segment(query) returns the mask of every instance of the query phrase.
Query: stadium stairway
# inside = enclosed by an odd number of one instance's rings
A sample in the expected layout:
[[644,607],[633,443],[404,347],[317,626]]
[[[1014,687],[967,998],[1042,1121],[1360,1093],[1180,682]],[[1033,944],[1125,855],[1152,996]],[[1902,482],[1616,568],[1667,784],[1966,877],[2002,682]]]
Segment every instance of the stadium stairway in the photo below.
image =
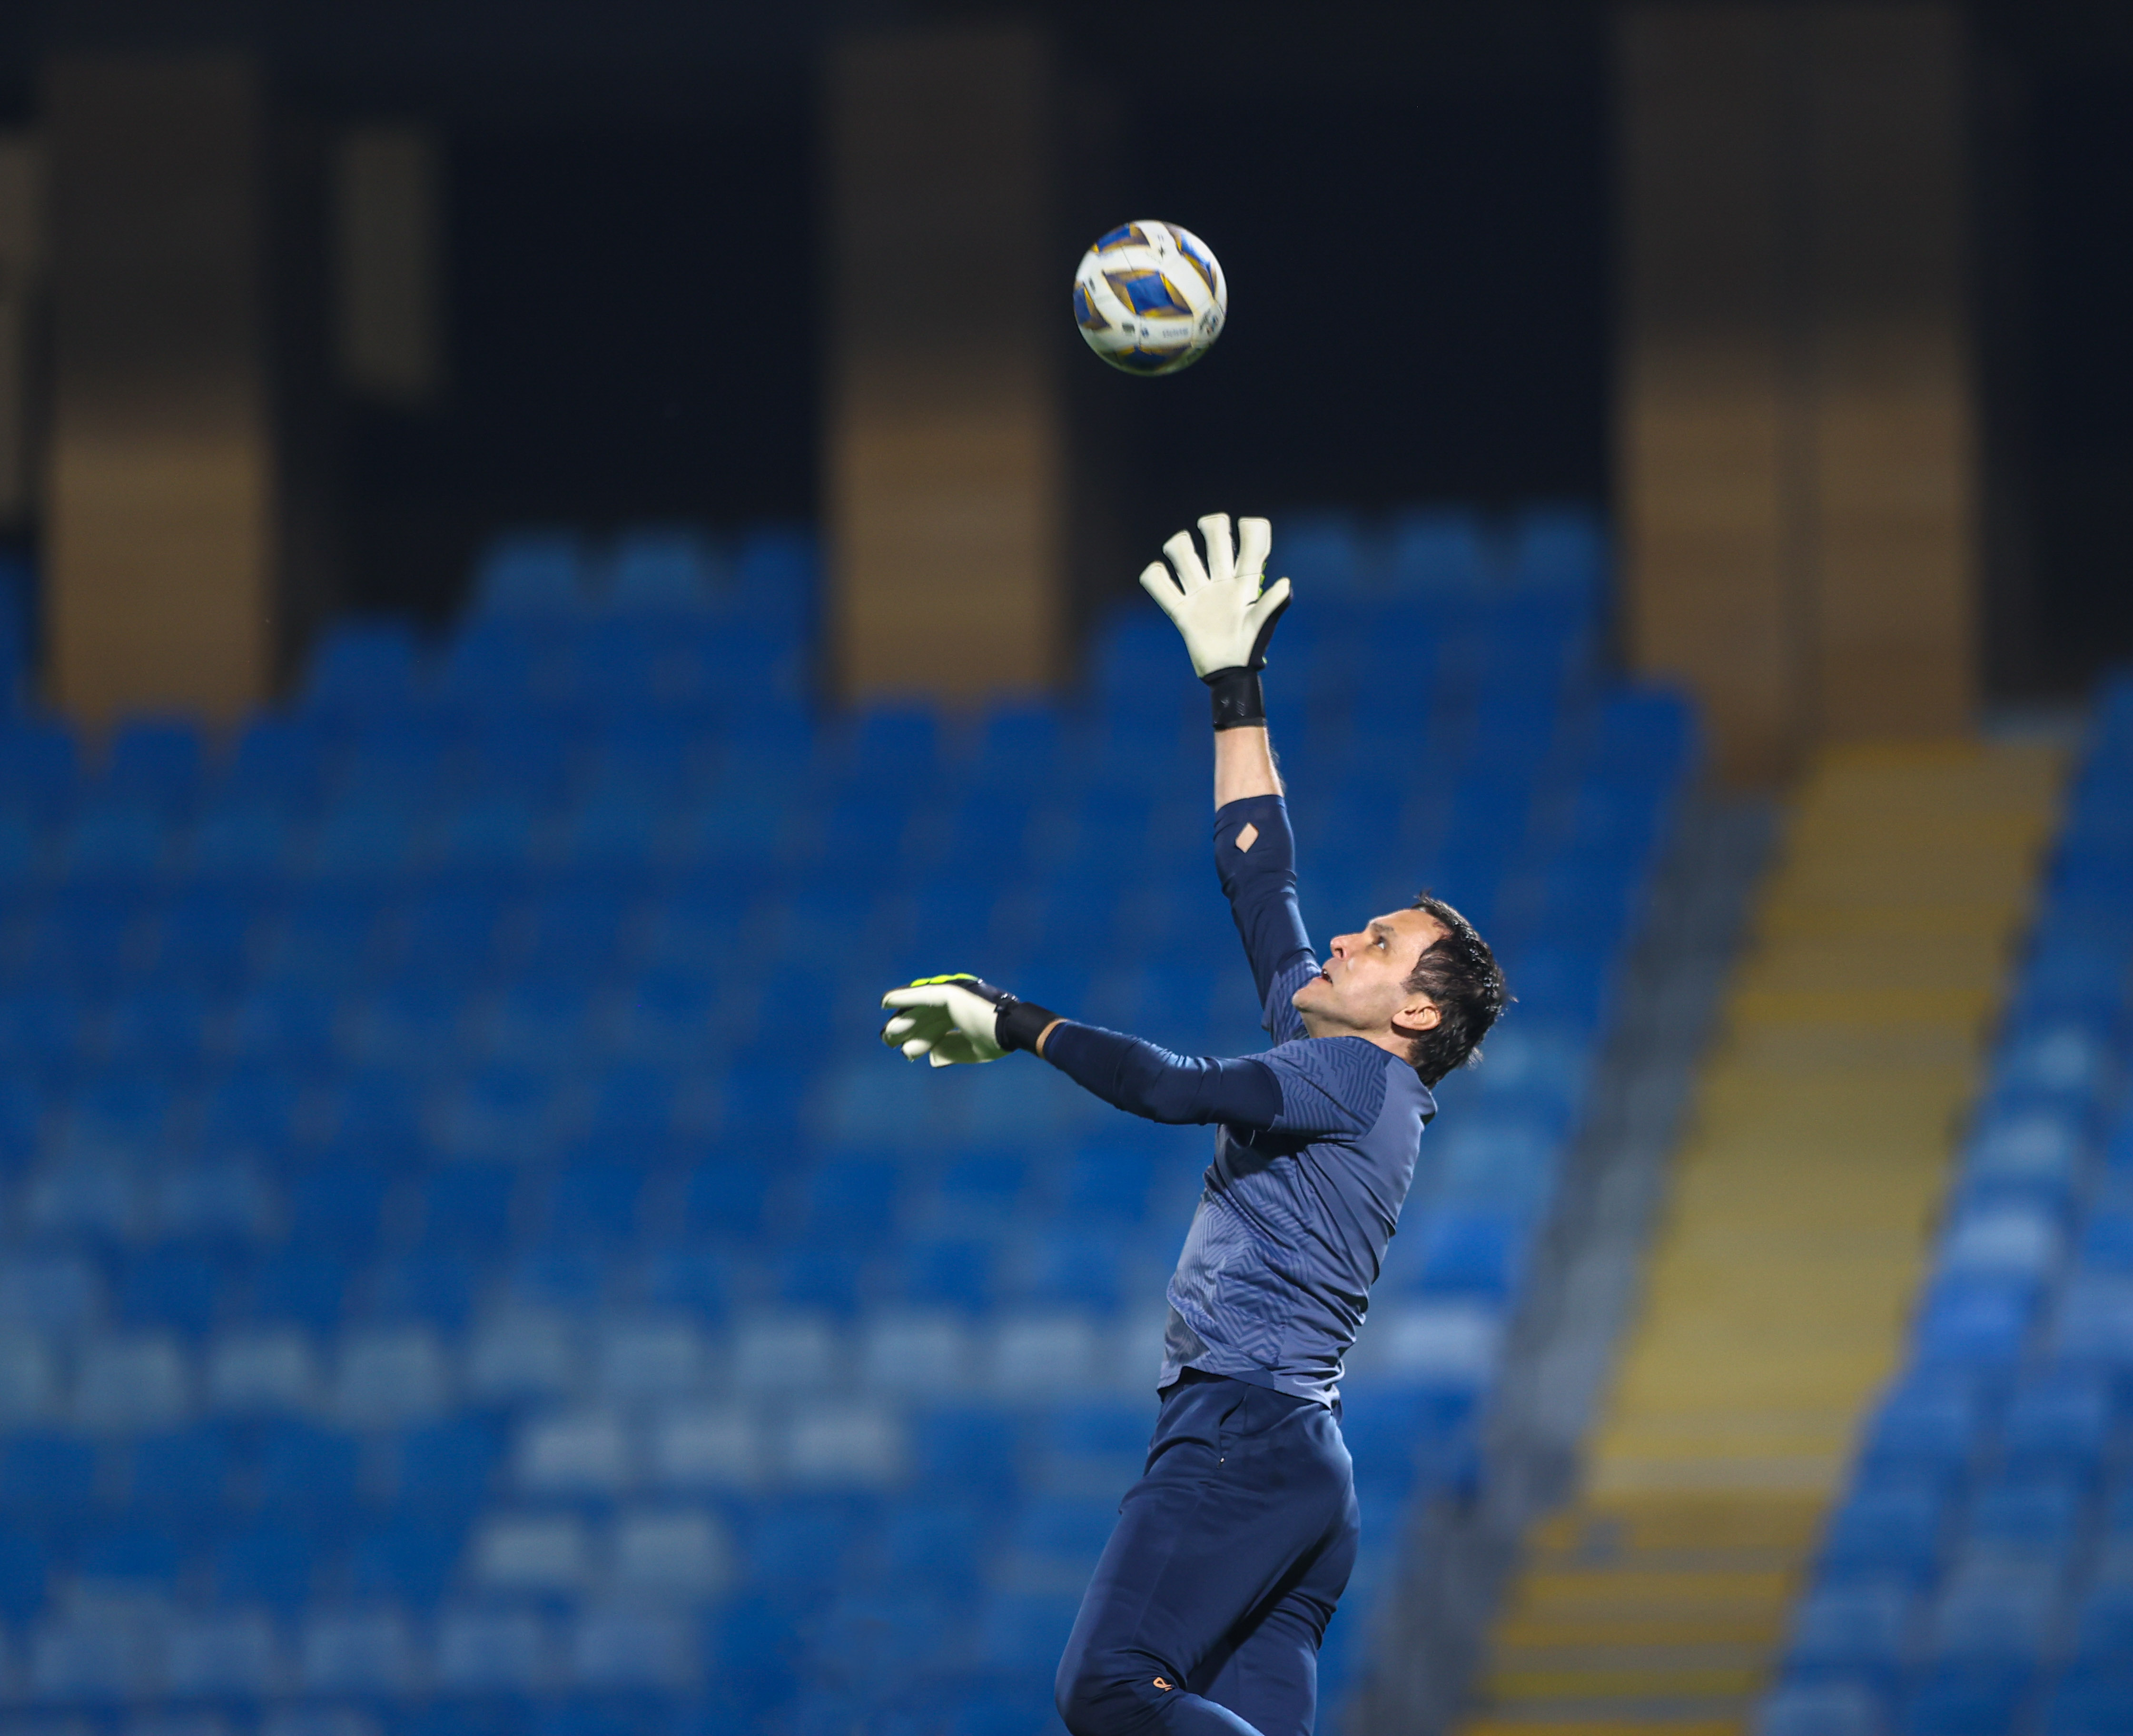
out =
[[1952,1146],[2052,816],[2058,762],[2045,748],[1985,745],[1862,748],[1828,753],[1805,779],[1727,998],[1723,1034],[1707,1059],[1611,1400],[1590,1445],[1581,1498],[1534,1527],[1471,1700],[1468,1736],[1654,1730],[1683,1736],[1738,1729],[1773,1671],[1794,1599],[1863,1412],[1897,1362],[1947,1182]]

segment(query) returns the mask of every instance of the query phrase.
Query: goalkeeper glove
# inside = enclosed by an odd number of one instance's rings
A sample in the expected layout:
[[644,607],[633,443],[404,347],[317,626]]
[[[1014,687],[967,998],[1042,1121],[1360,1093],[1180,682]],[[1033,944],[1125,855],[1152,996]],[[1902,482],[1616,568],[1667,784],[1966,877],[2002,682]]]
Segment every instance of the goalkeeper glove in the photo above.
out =
[[1198,521],[1207,552],[1204,566],[1189,532],[1181,531],[1163,546],[1175,575],[1160,562],[1151,563],[1140,575],[1140,584],[1177,628],[1187,645],[1196,672],[1213,690],[1216,728],[1263,723],[1265,717],[1256,673],[1265,666],[1267,643],[1292,597],[1286,577],[1262,589],[1263,570],[1270,546],[1270,524],[1261,517],[1240,520],[1240,547],[1233,554],[1228,515],[1216,514]]
[[882,1041],[913,1060],[924,1054],[934,1066],[992,1061],[1013,1049],[1035,1051],[1038,1039],[1057,1016],[967,973],[922,979],[884,996],[882,1005],[897,1011],[882,1029]]

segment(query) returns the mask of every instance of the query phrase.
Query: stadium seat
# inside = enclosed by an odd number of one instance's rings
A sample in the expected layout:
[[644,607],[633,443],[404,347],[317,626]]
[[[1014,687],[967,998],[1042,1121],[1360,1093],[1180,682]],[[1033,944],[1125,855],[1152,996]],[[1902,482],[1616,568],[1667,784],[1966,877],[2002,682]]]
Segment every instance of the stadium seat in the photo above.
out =
[[231,1456],[225,1431],[219,1424],[209,1423],[179,1431],[145,1437],[135,1444],[132,1455],[128,1491],[131,1507],[147,1522],[162,1522],[186,1530],[211,1521],[231,1490]]
[[415,1610],[431,1610],[443,1597],[457,1570],[465,1545],[460,1528],[437,1516],[400,1520],[384,1527],[363,1532],[355,1538],[349,1555],[349,1575],[350,1590],[359,1600],[396,1603]]
[[315,1568],[313,1540],[309,1531],[284,1522],[268,1522],[223,1536],[214,1551],[212,1576],[214,1595],[225,1604],[260,1606],[282,1610],[300,1607],[311,1594]]
[[163,1680],[166,1692],[181,1700],[223,1700],[248,1702],[264,1699],[282,1686],[284,1662],[275,1626],[264,1611],[253,1609],[203,1612],[182,1617],[173,1623],[166,1637]]
[[305,695],[307,705],[316,711],[357,717],[378,714],[406,704],[412,698],[417,677],[418,647],[411,628],[401,622],[339,625],[327,631],[313,653]]
[[205,1334],[216,1319],[225,1282],[223,1263],[204,1252],[176,1245],[155,1249],[128,1261],[118,1292],[121,1322],[137,1328],[170,1328],[195,1339]]
[[578,540],[566,532],[528,532],[498,538],[481,557],[475,575],[473,605],[477,615],[568,617],[583,610],[589,601],[585,553]]
[[256,1498],[262,1510],[293,1523],[316,1527],[334,1525],[355,1503],[360,1454],[356,1439],[293,1419],[271,1421],[262,1433],[256,1479]]
[[1856,1494],[1831,1517],[1820,1554],[1821,1572],[1832,1578],[1882,1579],[1919,1582],[1930,1577],[1942,1557],[1947,1520],[1944,1495],[1928,1488],[1872,1488]]
[[420,1323],[381,1327],[349,1334],[343,1339],[332,1403],[339,1416],[357,1427],[374,1427],[435,1414],[449,1401],[452,1383],[444,1352],[430,1325]]
[[301,1633],[299,1673],[302,1688],[312,1695],[374,1698],[399,1694],[415,1684],[421,1661],[407,1618],[401,1610],[390,1605],[349,1610],[319,1609],[310,1614]]
[[75,1378],[74,1411],[77,1421],[90,1429],[109,1431],[146,1430],[170,1426],[185,1417],[192,1401],[192,1371],[184,1350],[167,1334],[153,1331],[99,1336],[87,1341],[80,1353]]
[[[215,1409],[228,1415],[295,1414],[311,1407],[319,1396],[319,1371],[312,1345],[302,1332],[284,1326],[236,1328],[217,1339],[208,1349],[205,1386],[208,1400]],[[259,1298],[255,1288],[253,1303],[257,1308]],[[338,1297],[330,1315],[338,1315]]]
[[28,1623],[43,1610],[50,1588],[51,1560],[45,1549],[31,1535],[12,1528],[0,1533],[0,1613],[18,1627]]

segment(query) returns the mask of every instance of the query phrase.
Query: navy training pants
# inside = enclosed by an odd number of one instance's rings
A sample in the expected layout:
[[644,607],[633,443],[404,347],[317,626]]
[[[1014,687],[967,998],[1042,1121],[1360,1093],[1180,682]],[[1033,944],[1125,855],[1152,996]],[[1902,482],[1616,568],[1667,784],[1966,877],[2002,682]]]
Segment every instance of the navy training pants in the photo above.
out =
[[1355,1562],[1360,1526],[1351,1461],[1334,1414],[1320,1404],[1248,1383],[1189,1370],[1165,1394],[1144,1474],[1124,1498],[1117,1524],[1088,1587],[1056,1678],[1056,1705],[1071,1736],[1310,1736],[1316,1714],[1317,1648]]

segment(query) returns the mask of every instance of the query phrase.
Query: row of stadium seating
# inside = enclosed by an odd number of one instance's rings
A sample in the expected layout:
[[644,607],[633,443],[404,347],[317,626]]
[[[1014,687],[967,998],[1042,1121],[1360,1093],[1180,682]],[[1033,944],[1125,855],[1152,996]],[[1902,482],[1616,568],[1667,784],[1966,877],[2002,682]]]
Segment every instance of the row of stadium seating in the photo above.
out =
[[[1257,1011],[1208,863],[1205,700],[1144,606],[1100,629],[1082,699],[951,719],[905,707],[819,719],[806,703],[811,556],[789,532],[713,539],[627,535],[604,557],[570,536],[509,537],[483,564],[469,617],[435,646],[397,623],[335,628],[291,700],[219,749],[167,721],[123,727],[103,753],[25,717],[0,746],[0,1691],[54,1710],[190,1710],[279,1734],[292,1705],[333,1717],[332,1736],[451,1719],[479,1732],[901,1729],[1035,1736],[1071,1612],[1147,1438],[1163,1284],[1190,1215],[1208,1136],[1126,1120],[1027,1060],[944,1074],[905,1065],[874,1041],[884,986],[944,964],[981,965],[1040,999],[1191,1051],[1258,1047]],[[1423,879],[1492,924],[1522,998],[1479,1074],[1450,1084],[1348,1386],[1345,1424],[1368,1515],[1364,1555],[1321,1666],[1332,1727],[1412,1500],[1471,1474],[1471,1440],[1649,873],[1694,751],[1675,701],[1606,688],[1595,663],[1599,535],[1589,520],[1536,512],[1496,531],[1460,513],[1298,526],[1283,548],[1299,587],[1274,695],[1318,931],[1405,901]],[[1428,704],[1411,732],[1356,707],[1343,666]]]
[[1871,1421],[1845,1497],[1831,1517],[1811,1589],[1798,1609],[1782,1680],[1761,1714],[1768,1735],[1866,1736],[1893,1727],[1917,1736],[2035,1729],[2051,1736],[2107,1736],[2133,1719],[2133,1123],[2123,1089],[2133,1047],[2133,681],[2121,679],[2102,700],[1988,1082],[1977,1104],[1904,1367]]

